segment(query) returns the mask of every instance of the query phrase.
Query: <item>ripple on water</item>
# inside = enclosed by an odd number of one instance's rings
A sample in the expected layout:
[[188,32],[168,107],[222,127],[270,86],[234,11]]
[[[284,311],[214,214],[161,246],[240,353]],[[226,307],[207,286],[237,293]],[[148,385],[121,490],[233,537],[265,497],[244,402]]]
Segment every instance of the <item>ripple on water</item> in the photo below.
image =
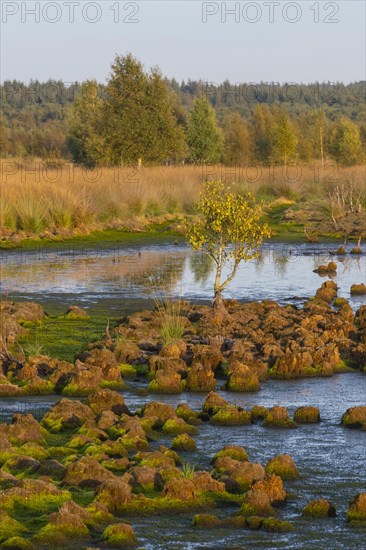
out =
[[[197,438],[197,452],[185,456],[198,469],[211,469],[210,458],[225,444],[243,445],[246,449],[250,460],[264,464],[276,454],[289,453],[295,461],[301,475],[300,479],[285,483],[286,489],[292,496],[285,507],[278,511],[278,517],[294,523],[295,529],[291,533],[279,534],[234,530],[196,530],[191,526],[193,513],[168,516],[138,517],[131,519],[142,546],[148,550],[185,549],[197,550],[202,549],[219,550],[232,547],[239,548],[312,550],[317,549],[365,549],[363,535],[360,530],[347,527],[344,520],[349,501],[355,494],[366,489],[365,451],[366,447],[366,432],[346,429],[340,426],[341,416],[348,407],[365,404],[366,388],[366,377],[360,373],[346,373],[329,378],[289,381],[271,380],[264,383],[259,394],[233,394],[221,392],[227,399],[247,408],[257,403],[268,407],[278,404],[287,406],[291,413],[300,405],[315,405],[320,408],[322,421],[319,425],[304,425],[294,430],[280,430],[265,428],[260,424],[227,428],[204,423]],[[60,397],[52,396],[43,396],[34,398],[12,399],[3,399],[1,403],[2,414],[5,419],[9,420],[13,411],[32,412],[38,419]],[[139,397],[133,393],[125,392],[124,397],[131,410],[136,411],[146,400],[156,400],[175,405],[179,402],[186,402],[196,410],[201,408],[205,395],[199,394],[166,395]],[[320,497],[329,499],[337,508],[337,518],[325,520],[309,520],[301,517],[301,510],[309,500]],[[172,438],[164,438],[151,445],[170,444]],[[219,509],[212,512],[224,516],[234,510]]]

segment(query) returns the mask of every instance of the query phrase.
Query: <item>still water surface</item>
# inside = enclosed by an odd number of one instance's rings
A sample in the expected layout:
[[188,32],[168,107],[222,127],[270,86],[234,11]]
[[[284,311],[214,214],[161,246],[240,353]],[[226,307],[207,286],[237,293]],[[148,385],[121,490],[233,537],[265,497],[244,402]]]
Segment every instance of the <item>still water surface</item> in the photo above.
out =
[[[116,245],[106,249],[98,247],[59,249],[51,247],[24,252],[0,252],[1,280],[0,292],[3,298],[30,299],[62,308],[75,303],[85,308],[105,301],[107,308],[127,310],[138,307],[163,291],[164,295],[183,297],[193,301],[210,300],[212,296],[214,269],[212,261],[199,252],[194,252],[183,244],[173,245],[168,242],[154,245],[134,245],[128,246]],[[263,246],[260,257],[241,265],[237,276],[228,289],[224,296],[241,300],[273,299],[281,303],[301,303],[314,294],[325,278],[313,273],[314,269],[331,261],[336,261],[338,265],[337,274],[334,278],[339,287],[339,295],[350,299],[354,309],[366,302],[364,297],[350,297],[349,291],[352,284],[364,282],[366,277],[366,255],[337,257],[330,254],[332,245],[328,244],[313,245],[302,244],[269,243]]]

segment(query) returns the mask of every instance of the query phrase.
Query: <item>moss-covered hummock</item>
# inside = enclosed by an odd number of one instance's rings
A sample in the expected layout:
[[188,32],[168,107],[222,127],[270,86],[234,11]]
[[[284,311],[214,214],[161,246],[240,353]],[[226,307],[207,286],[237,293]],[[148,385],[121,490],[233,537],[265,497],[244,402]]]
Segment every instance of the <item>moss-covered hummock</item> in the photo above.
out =
[[278,455],[271,459],[267,464],[265,469],[268,474],[274,474],[280,477],[284,480],[296,479],[299,477],[299,473],[293,460],[290,455],[286,454]]
[[52,483],[46,481],[33,479],[25,479],[20,481],[19,485],[0,494],[0,508],[10,513],[20,508],[34,512],[47,512],[51,509],[59,507],[65,502],[71,499],[71,495],[69,491],[59,489]]
[[234,359],[227,368],[228,380],[225,387],[228,391],[237,392],[255,392],[259,391],[260,387],[258,375],[256,370],[245,365]]
[[252,421],[262,420],[263,419],[267,416],[268,412],[268,410],[266,407],[258,405],[254,405],[251,410],[251,415]]
[[103,543],[107,546],[117,548],[129,548],[137,546],[138,543],[137,538],[131,525],[123,523],[109,525],[104,531],[102,537]]
[[305,424],[317,423],[320,422],[320,412],[318,407],[308,406],[302,406],[297,409],[294,414],[294,419],[296,423]]
[[225,446],[213,456],[211,463],[215,463],[217,459],[221,458],[226,457],[242,462],[248,460],[248,456],[247,453],[243,447],[235,445],[229,445]]
[[273,532],[277,532],[281,533],[286,532],[293,530],[293,526],[290,522],[280,520],[273,517],[269,517],[269,518],[264,519],[262,523],[262,528],[266,531]]
[[192,524],[195,528],[209,529],[222,527],[222,521],[217,516],[209,514],[198,514],[193,517]]
[[211,419],[211,423],[215,425],[225,426],[246,425],[251,424],[251,415],[249,411],[244,410],[239,407],[236,407],[232,405],[227,405],[226,407],[219,410],[213,415]]
[[74,543],[81,540],[86,540],[90,538],[90,532],[80,517],[70,514],[53,513],[50,518],[50,522],[43,527],[37,534],[33,540],[39,544],[53,548],[62,546],[68,543]]
[[314,518],[320,518],[335,517],[336,513],[336,509],[328,500],[324,499],[315,499],[311,501],[304,507],[302,512],[303,516],[306,516]]
[[346,516],[347,522],[354,526],[366,526],[366,491],[357,495],[350,501],[348,510]]
[[192,437],[185,433],[177,436],[174,439],[171,447],[173,450],[180,451],[192,452],[196,450],[197,448],[195,441]]
[[352,407],[348,409],[343,415],[341,421],[343,426],[354,429],[366,429],[366,406],[355,406],[357,407]]
[[366,285],[363,283],[359,284],[354,284],[351,286],[350,293],[352,295],[365,295],[366,293]]
[[289,418],[288,412],[286,407],[280,406],[275,406],[271,409],[270,409],[264,421],[264,425],[267,427],[282,428],[295,428],[297,427],[295,422]]
[[176,435],[186,433],[190,435],[194,435],[198,434],[198,429],[194,426],[190,425],[182,419],[178,418],[171,418],[166,421],[163,426],[163,432],[167,435]]
[[171,371],[166,372],[162,370],[157,370],[155,377],[150,383],[148,388],[150,392],[154,393],[169,394],[178,394],[182,392],[184,387],[181,376],[179,373]]
[[1,545],[1,549],[14,550],[35,550],[36,547],[28,540],[22,537],[16,536],[17,537],[12,537],[8,539]]

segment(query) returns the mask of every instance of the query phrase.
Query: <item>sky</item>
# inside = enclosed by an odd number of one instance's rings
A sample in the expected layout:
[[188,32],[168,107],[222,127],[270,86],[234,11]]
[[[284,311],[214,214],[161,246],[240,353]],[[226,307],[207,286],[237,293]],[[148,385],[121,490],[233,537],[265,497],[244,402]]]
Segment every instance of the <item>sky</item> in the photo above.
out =
[[148,68],[158,66],[164,75],[178,80],[199,79],[218,84],[227,79],[233,82],[291,82],[296,83],[319,82],[351,82],[365,79],[365,1],[361,0],[326,1],[302,0],[291,2],[286,0],[233,2],[204,2],[197,0],[181,0],[121,2],[114,0],[91,1],[78,0],[26,2],[1,0],[1,81],[15,79],[20,81],[58,79],[71,83],[93,78],[104,83],[110,74],[110,67],[115,55],[130,52]]

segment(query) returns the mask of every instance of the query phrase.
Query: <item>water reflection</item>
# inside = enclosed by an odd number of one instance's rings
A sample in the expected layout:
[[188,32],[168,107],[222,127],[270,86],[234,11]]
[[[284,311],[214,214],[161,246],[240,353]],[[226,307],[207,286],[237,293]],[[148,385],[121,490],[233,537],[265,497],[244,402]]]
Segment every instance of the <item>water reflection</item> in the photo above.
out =
[[[195,252],[184,245],[163,245],[118,248],[114,250],[104,250],[86,249],[78,253],[62,250],[46,254],[6,252],[1,254],[1,292],[3,297],[10,293],[15,296],[46,300],[55,295],[69,294],[75,296],[75,302],[81,300],[86,307],[89,302],[104,298],[125,300],[149,296],[163,285],[165,294],[199,300],[209,300],[212,296],[214,273],[214,262],[200,252]],[[240,266],[236,279],[232,282],[225,295],[237,299],[273,299],[283,303],[293,302],[294,297],[301,301],[314,294],[324,279],[312,271],[334,259],[329,254],[327,245],[289,245],[281,243],[271,243],[263,246],[259,257]],[[348,255],[337,259],[338,269],[334,278],[339,288],[339,295],[350,299],[349,290],[351,285],[365,281],[366,257]],[[363,296],[351,298],[353,308],[366,302]],[[229,265],[223,274],[229,274]]]
[[191,254],[189,257],[189,269],[193,272],[194,276],[195,283],[202,285],[204,285],[207,283],[214,268],[214,263],[212,258],[202,253],[198,254]]

